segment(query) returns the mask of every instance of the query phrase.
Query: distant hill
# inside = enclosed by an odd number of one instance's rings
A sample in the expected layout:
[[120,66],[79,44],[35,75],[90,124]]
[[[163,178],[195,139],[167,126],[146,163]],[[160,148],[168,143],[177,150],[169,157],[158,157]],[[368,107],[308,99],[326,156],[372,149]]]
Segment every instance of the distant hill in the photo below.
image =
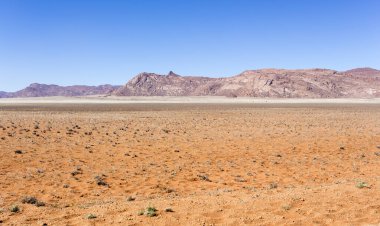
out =
[[0,93],[0,97],[35,97],[58,96],[78,96],[99,95],[109,95],[121,86],[104,85],[96,86],[85,86],[83,85],[67,86],[50,85],[34,83],[29,86],[23,89],[16,92],[6,93],[4,92]]
[[274,69],[247,70],[235,76],[229,77],[214,78],[191,76],[183,76],[170,72],[166,75],[161,75],[153,73],[140,73],[123,86],[102,85],[100,86],[68,86],[48,85],[35,83],[19,91],[10,93],[4,92],[0,92],[0,98],[13,97],[34,97],[57,96],[77,96],[100,95],[133,96],[221,96],[236,97],[240,96],[249,97],[288,98],[371,98],[380,97],[380,71],[372,68],[359,68],[341,72],[328,69],[308,69],[296,70]]
[[0,98],[4,98],[8,97],[9,94],[6,92],[0,91]]

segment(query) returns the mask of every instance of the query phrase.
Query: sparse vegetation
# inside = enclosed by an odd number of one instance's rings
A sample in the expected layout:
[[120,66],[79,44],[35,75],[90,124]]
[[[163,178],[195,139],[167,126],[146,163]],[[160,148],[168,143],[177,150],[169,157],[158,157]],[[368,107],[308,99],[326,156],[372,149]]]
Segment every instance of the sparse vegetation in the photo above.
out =
[[98,217],[94,214],[89,214],[88,216],[87,214],[87,219],[94,219]]
[[95,179],[97,185],[102,186],[107,186],[108,187],[109,186],[108,183],[105,182],[104,177],[105,176],[96,176]]
[[74,176],[79,175],[77,174],[82,174],[82,169],[79,167],[78,167],[73,171],[72,170],[71,175]]
[[209,175],[201,174],[197,176],[199,177],[198,178],[204,181],[211,182],[211,181],[208,176]]
[[145,209],[145,210],[143,209],[138,212],[139,217],[140,216],[145,214],[146,216],[151,217],[157,216],[157,212],[158,210],[154,207],[152,206],[150,206]]
[[20,210],[19,206],[17,205],[13,205],[12,207],[11,205],[10,211],[14,213],[21,211]]
[[286,205],[282,206],[283,209],[287,211],[291,209],[291,205]]
[[236,176],[234,180],[237,182],[247,182],[247,180],[239,176],[237,176],[237,178]]
[[270,183],[269,187],[270,189],[274,189],[278,188],[278,184],[274,182]]
[[369,188],[369,187],[368,183],[367,183],[363,181],[359,181],[356,185],[356,187],[361,189],[364,188]]
[[146,214],[148,217],[152,217],[157,216],[157,209],[154,207],[148,207],[146,210]]
[[[246,224],[293,222],[301,224],[314,223],[307,218],[311,210],[329,214],[328,222],[340,223],[339,214],[349,214],[356,209],[364,209],[348,219],[359,223],[362,218],[375,223],[377,212],[370,206],[362,203],[370,203],[379,191],[375,173],[379,169],[380,151],[374,143],[380,124],[373,117],[350,108],[349,112],[320,110],[316,113],[302,108],[289,112],[286,108],[257,110],[253,108],[225,112],[221,110],[199,111],[176,111],[173,105],[173,111],[152,111],[139,113],[100,111],[95,113],[86,111],[55,114],[44,112],[13,114],[1,111],[0,124],[10,127],[4,131],[0,128],[0,137],[6,137],[5,141],[0,140],[3,155],[4,169],[0,197],[0,219],[6,224],[55,224],[63,213],[68,213],[64,221],[108,225],[113,223],[122,225],[133,224],[159,224],[167,220],[182,225],[188,222],[204,223],[196,220],[199,216],[207,222]],[[40,139],[33,135],[33,118],[40,120]],[[357,132],[350,128],[351,124],[369,135],[356,138]],[[54,130],[44,132],[48,119],[52,122]],[[17,117],[17,130],[9,123],[10,117]],[[342,113],[347,120],[334,121]],[[73,135],[66,135],[66,127],[73,130]],[[261,205],[251,210],[243,206]],[[131,127],[127,130],[119,130],[127,124]],[[171,129],[167,135],[161,128]],[[34,220],[44,211],[42,219]],[[35,207],[40,205],[44,201],[47,207]],[[92,135],[84,135],[87,131],[92,131]],[[13,204],[19,205],[10,212]],[[19,190],[17,184],[22,184],[23,188]],[[78,123],[82,128],[73,128]],[[320,217],[321,224],[327,223]],[[8,131],[14,137],[7,137]],[[345,151],[338,150],[344,145]],[[16,149],[23,154],[15,154]],[[320,198],[321,191],[325,196]]]
[[37,200],[38,199],[33,196],[27,196],[25,197],[20,201],[25,204],[30,204],[34,205],[38,207],[45,206],[45,203],[41,201]]

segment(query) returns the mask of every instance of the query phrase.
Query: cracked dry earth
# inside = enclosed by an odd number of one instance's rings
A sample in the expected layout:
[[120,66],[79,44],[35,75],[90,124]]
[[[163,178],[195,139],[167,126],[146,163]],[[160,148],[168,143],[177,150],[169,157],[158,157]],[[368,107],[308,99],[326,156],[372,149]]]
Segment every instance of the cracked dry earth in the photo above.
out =
[[[161,104],[153,105],[56,106],[0,107],[0,225],[235,225],[363,225],[380,223],[380,107],[376,105],[262,105],[187,105]],[[44,205],[25,202],[26,196],[34,198]],[[148,207],[154,207],[153,214],[149,214]]]

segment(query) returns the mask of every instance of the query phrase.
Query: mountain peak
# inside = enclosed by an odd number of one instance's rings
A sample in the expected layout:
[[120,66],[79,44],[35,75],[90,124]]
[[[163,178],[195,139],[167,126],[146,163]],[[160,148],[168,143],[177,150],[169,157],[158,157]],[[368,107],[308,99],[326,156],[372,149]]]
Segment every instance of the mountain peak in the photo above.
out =
[[166,76],[174,76],[178,77],[180,76],[172,71],[169,71],[168,75]]
[[38,83],[32,83],[27,87],[33,88],[37,88],[43,86],[47,86],[49,85]]

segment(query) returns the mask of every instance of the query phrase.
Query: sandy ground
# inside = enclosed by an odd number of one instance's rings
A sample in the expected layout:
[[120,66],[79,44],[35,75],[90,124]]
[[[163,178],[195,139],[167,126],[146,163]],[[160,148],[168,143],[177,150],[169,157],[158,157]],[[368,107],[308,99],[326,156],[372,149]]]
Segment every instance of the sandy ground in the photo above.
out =
[[[380,224],[380,105],[375,103],[283,103],[257,104],[189,103],[185,104],[161,103],[110,104],[58,103],[0,103],[0,225],[112,225],[363,225]],[[24,203],[26,195],[35,197],[40,205]],[[147,216],[147,207],[157,208],[156,216]]]
[[249,103],[264,104],[289,104],[293,103],[304,104],[312,104],[310,103],[319,104],[333,104],[337,103],[344,104],[380,104],[380,98],[365,99],[343,98],[325,99],[295,98],[291,99],[287,98],[262,98],[242,97],[232,98],[216,96],[193,96],[187,97],[165,96],[142,97],[142,96],[123,97],[111,96],[103,97],[105,96],[86,96],[84,97],[44,97],[22,98],[0,98],[0,105],[29,104],[55,104],[59,103],[74,104],[81,104],[85,103],[90,104],[113,104],[130,103],[134,104],[139,103],[202,103],[210,104],[211,103],[222,104],[245,104]]

